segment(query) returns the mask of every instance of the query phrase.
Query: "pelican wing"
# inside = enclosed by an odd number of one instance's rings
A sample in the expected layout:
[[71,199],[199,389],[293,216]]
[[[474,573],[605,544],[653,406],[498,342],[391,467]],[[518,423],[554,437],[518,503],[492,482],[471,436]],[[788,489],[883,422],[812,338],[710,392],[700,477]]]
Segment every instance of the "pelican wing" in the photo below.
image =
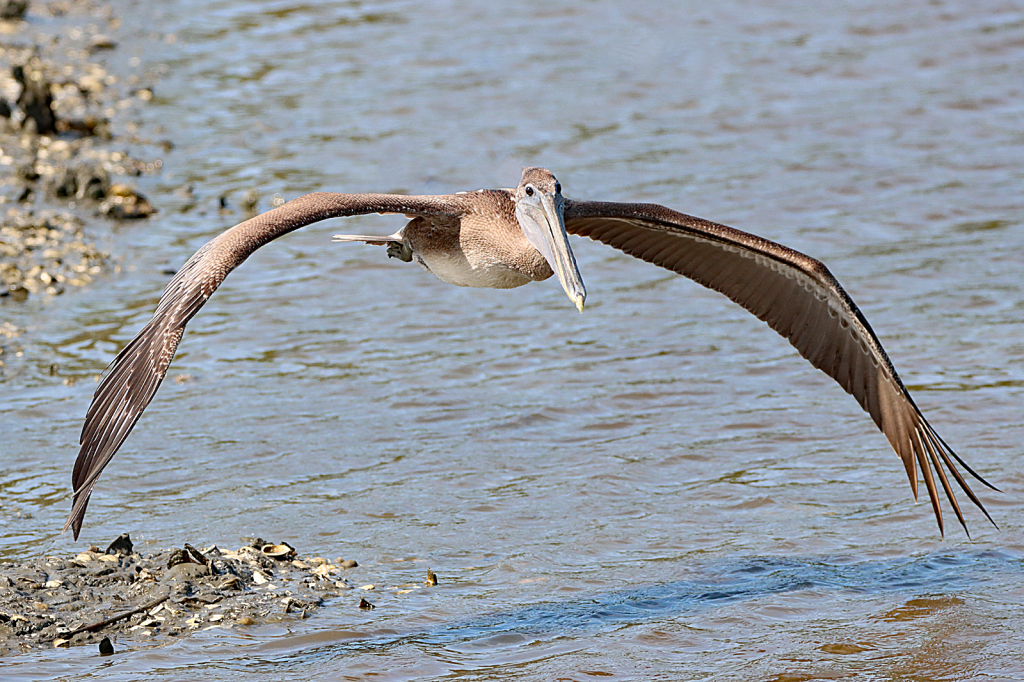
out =
[[958,485],[991,521],[991,517],[954,464],[954,460],[986,486],[996,489],[972,470],[938,435],[917,407],[865,317],[823,263],[792,249],[741,231],[655,205],[602,202],[567,202],[564,210],[565,230],[606,244],[642,260],[673,271],[721,293],[759,318],[790,342],[806,360],[836,380],[866,410],[903,461],[916,500],[918,493],[918,464],[941,532],[944,526],[936,483],[938,479],[965,531],[966,524],[943,465]]
[[458,215],[464,202],[459,196],[402,196],[398,195],[314,193],[306,195],[227,230],[204,245],[181,268],[166,287],[152,319],[118,355],[109,366],[93,397],[80,438],[81,447],[73,471],[73,506],[63,531],[71,527],[77,541],[91,492],[100,474],[127,437],[160,386],[187,324],[230,273],[260,247],[277,238],[309,224],[329,218],[374,213],[392,213],[429,216]]

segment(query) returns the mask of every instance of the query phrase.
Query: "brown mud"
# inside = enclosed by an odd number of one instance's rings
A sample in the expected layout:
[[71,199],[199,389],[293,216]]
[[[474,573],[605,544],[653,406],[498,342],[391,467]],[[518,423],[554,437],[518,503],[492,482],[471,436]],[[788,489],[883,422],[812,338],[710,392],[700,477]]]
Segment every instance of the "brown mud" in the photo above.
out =
[[[105,639],[112,640],[116,648],[118,634],[155,642],[173,640],[199,630],[253,626],[306,618],[329,599],[349,599],[351,608],[372,608],[363,596],[351,596],[349,578],[358,574],[356,560],[301,557],[290,545],[268,543],[256,537],[234,552],[212,546],[197,550],[186,543],[184,548],[146,553],[136,552],[128,534],[123,534],[102,552],[97,546],[70,557],[50,556],[18,563],[0,562],[0,656],[41,648],[98,645]],[[369,584],[357,593],[366,596]]]

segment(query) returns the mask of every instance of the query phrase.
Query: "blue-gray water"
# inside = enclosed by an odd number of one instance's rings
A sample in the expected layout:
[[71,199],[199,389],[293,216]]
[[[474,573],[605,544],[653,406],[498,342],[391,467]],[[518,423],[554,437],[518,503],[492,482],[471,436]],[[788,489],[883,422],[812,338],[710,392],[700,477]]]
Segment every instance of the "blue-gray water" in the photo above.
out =
[[[253,629],[213,629],[161,647],[123,637],[113,659],[79,649],[36,653],[5,660],[5,677],[28,679],[227,679],[261,669],[272,679],[818,679],[1024,679],[1024,425],[1024,163],[1024,12],[1017,3],[609,3],[214,2],[141,0],[114,6],[122,20],[114,62],[135,59],[156,84],[139,131],[177,144],[141,187],[162,209],[149,223],[114,227],[105,243],[125,267],[82,292],[0,308],[2,319],[25,329],[1,389],[0,557],[73,552],[125,532],[153,547],[236,543],[247,534],[288,541],[307,554],[356,557],[379,607],[365,614],[342,600],[304,621]],[[60,535],[79,429],[98,373],[149,317],[167,277],[203,242],[243,217],[215,210],[224,192],[236,207],[246,189],[288,198],[313,190],[441,193],[515,184],[524,164],[552,168],[568,197],[655,202],[772,238],[824,260],[864,310],[927,417],[959,454],[1004,491],[981,493],[1000,529],[969,508],[970,541],[949,517],[941,539],[927,503],[913,504],[901,463],[855,402],[758,321],[720,296],[591,242],[573,244],[590,296],[580,316],[553,280],[511,291],[457,289],[370,246],[331,244],[333,232],[393,232],[402,219],[373,216],[310,227],[262,249],[231,277],[190,326],[166,384],[98,485],[80,544]],[[430,566],[442,579],[437,589],[398,593]]]

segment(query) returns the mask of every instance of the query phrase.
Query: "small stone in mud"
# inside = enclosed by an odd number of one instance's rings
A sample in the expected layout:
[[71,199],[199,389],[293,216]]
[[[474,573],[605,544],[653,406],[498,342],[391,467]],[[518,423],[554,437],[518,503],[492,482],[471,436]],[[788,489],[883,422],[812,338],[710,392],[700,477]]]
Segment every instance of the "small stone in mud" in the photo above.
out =
[[230,576],[223,581],[219,586],[219,589],[224,590],[244,590],[244,585],[238,576]]
[[99,653],[104,656],[112,655],[114,653],[114,649],[109,637],[104,637],[99,644]]
[[187,582],[192,581],[198,578],[209,576],[211,572],[208,566],[194,563],[183,562],[175,565],[168,570],[167,577],[173,580]]
[[114,49],[116,47],[116,43],[108,37],[101,34],[97,34],[92,37],[89,43],[89,50],[92,52]]
[[375,605],[370,602],[364,598],[360,598],[359,609],[370,610],[375,609]]
[[435,574],[432,570],[428,568],[427,575],[425,582],[426,586],[436,586],[438,582]]
[[10,284],[7,291],[2,294],[5,296],[10,296],[15,301],[20,302],[24,301],[28,298],[29,292],[27,288],[18,284]]
[[259,210],[259,193],[254,189],[249,189],[244,193],[239,205],[247,216],[253,216],[257,214]]
[[336,561],[338,566],[343,569],[346,569],[358,567],[358,563],[352,559],[342,559],[339,557]]
[[147,218],[156,211],[144,196],[126,185],[122,184],[114,184],[109,189],[108,198],[100,206],[100,212],[107,217],[118,220],[130,220]]

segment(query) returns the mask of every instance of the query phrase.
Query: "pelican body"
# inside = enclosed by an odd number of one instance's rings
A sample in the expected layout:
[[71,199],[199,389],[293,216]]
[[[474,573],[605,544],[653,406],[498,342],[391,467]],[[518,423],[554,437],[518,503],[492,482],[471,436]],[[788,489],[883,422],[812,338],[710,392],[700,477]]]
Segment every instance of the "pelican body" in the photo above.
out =
[[915,404],[862,312],[821,262],[789,248],[736,229],[673,211],[660,205],[568,200],[562,196],[560,184],[550,170],[525,168],[518,188],[430,196],[312,193],[232,227],[202,246],[181,268],[166,287],[152,319],[114,359],[97,389],[85,419],[73,473],[73,504],[64,530],[71,528],[77,541],[92,490],[103,469],[122,445],[163,380],[187,324],[231,272],[260,247],[296,229],[329,218],[373,213],[403,214],[410,219],[402,230],[389,236],[337,235],[335,241],[356,241],[385,246],[390,257],[417,262],[447,284],[470,287],[511,288],[556,276],[569,299],[582,311],[587,294],[568,240],[569,233],[602,242],[627,254],[689,278],[732,299],[789,341],[810,364],[828,374],[859,402],[901,458],[916,500],[919,468],[941,533],[944,527],[938,489],[941,485],[961,525],[967,529],[950,477],[991,522],[992,518],[955,464],[989,488],[996,489],[975,472],[940,437]]

